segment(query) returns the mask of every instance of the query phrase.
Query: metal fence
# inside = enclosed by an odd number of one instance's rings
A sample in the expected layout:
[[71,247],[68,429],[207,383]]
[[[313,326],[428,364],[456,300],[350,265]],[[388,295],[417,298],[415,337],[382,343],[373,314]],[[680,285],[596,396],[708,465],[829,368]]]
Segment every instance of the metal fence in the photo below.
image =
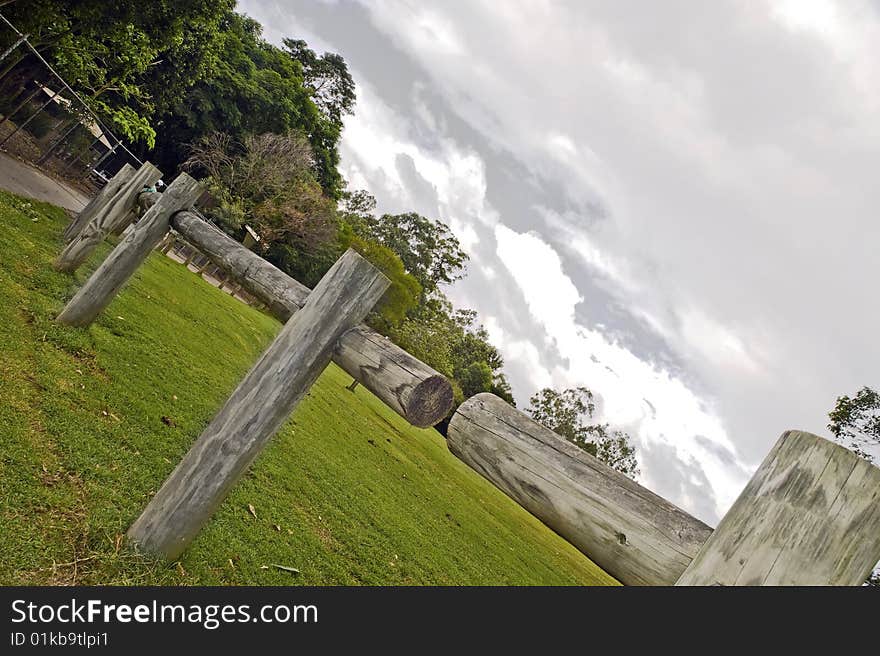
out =
[[37,167],[51,176],[90,195],[105,184],[126,162],[138,168],[142,163],[106,125],[83,98],[64,80],[21,31],[0,12],[0,43],[7,45],[0,53],[0,151]]

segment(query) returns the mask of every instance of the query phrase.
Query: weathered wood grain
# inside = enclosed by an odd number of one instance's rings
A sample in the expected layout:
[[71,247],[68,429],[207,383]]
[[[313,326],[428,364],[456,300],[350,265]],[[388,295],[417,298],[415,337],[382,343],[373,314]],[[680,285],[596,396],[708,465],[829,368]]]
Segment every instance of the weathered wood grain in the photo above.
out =
[[573,445],[494,395],[483,393],[470,398],[458,408],[448,427],[447,444],[453,454],[487,479],[621,582],[628,585],[671,585],[676,581],[711,533],[710,527]]
[[54,264],[56,271],[73,272],[89,257],[109,233],[135,206],[138,197],[144,186],[154,184],[163,174],[155,167],[147,161],[119,190],[113,197],[81,230],[64,248]]
[[102,211],[118,192],[135,174],[135,168],[127,162],[104,186],[77,215],[64,231],[64,242],[68,243],[101,211]]
[[134,272],[168,231],[170,218],[173,213],[190,206],[202,192],[200,185],[186,174],[181,174],[155,204],[113,250],[68,303],[56,319],[62,324],[81,327],[89,325],[112,300]]
[[880,469],[846,449],[813,434],[797,431],[788,431],[783,434],[739,497],[679,580],[676,585],[764,586],[768,585],[861,585],[880,558]]
[[383,274],[350,249],[324,276],[303,307],[286,325],[230,397],[128,531],[128,537],[144,551],[173,560],[179,556],[218,507],[234,484],[281,426],[329,362],[333,347],[343,333],[364,318],[390,283]]
[[[343,335],[333,355],[333,361],[409,422],[418,427],[432,426],[444,418],[452,407],[453,393],[451,385],[446,378],[368,327],[358,326]],[[229,275],[230,279],[267,306],[269,312],[282,321],[287,321],[307,300],[311,290],[259,256],[189,212],[180,212],[173,217],[172,224],[178,233]]]

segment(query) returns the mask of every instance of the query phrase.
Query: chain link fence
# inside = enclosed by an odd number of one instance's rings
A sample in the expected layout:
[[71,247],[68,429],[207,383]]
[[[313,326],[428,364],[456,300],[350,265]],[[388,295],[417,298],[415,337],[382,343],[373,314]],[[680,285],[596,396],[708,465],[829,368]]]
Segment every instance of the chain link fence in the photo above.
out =
[[45,173],[70,187],[91,196],[127,162],[137,168],[143,163],[104,124],[85,102],[17,28],[0,13],[0,151],[38,168]]

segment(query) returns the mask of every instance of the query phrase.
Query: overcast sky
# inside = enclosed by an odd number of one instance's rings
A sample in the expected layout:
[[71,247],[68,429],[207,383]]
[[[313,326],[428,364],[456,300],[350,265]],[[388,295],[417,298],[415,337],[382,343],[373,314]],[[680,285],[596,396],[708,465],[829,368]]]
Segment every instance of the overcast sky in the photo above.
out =
[[540,387],[587,386],[601,396],[602,418],[635,437],[643,484],[712,524],[724,513],[781,432],[794,427],[827,436],[827,414],[838,395],[880,384],[879,309],[877,298],[880,189],[880,6],[858,0],[725,1],[464,1],[460,2],[239,0],[240,9],[263,23],[267,39],[304,38],[316,50],[342,53],[357,83],[358,104],[343,133],[341,170],[353,187],[370,190],[383,212],[415,211],[448,223],[471,255],[468,277],[447,290],[456,305],[476,308],[501,352],[520,407]]

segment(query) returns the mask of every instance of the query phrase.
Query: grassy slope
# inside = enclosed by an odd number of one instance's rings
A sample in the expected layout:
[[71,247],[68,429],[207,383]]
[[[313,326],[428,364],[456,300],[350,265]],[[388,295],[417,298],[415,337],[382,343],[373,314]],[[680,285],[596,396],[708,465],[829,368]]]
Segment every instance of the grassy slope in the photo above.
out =
[[[432,430],[413,429],[361,387],[354,394],[343,388],[350,380],[333,364],[175,567],[164,567],[131,554],[121,541],[121,535],[280,326],[274,321],[218,291],[173,261],[155,253],[90,331],[57,327],[51,320],[87,272],[72,279],[50,269],[65,218],[60,209],[0,194],[0,583],[365,584],[612,584],[607,575],[447,452],[442,436]],[[274,567],[273,563],[299,568],[299,576]]]

